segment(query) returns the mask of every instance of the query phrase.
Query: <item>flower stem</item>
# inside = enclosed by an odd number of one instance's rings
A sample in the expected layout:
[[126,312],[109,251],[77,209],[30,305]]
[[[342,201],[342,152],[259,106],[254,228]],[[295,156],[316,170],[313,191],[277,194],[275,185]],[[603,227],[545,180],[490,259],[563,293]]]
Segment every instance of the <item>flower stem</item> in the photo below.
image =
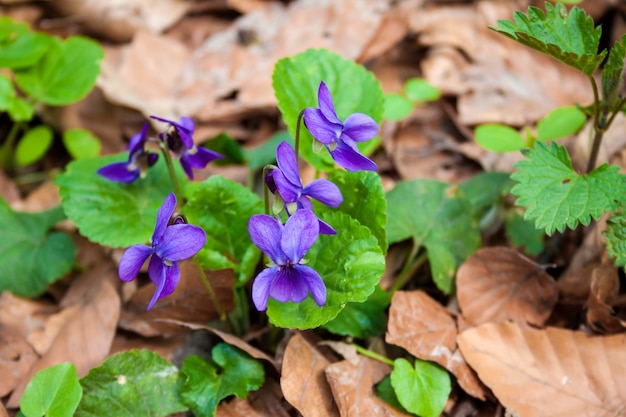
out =
[[389,365],[392,367],[394,366],[394,362],[390,359],[384,356],[369,350],[358,345],[354,343],[350,345],[355,348],[359,354],[363,355],[378,361]]
[[419,244],[418,246],[414,241],[411,251],[407,257],[406,261],[402,269],[398,275],[395,282],[390,291],[392,294],[403,287],[411,277],[415,271],[425,263],[427,259],[427,255],[425,252],[418,256],[417,255],[419,248]]
[[0,150],[0,169],[4,169],[7,165],[9,156],[15,146],[15,142],[17,138],[17,135],[21,129],[22,130],[25,125],[22,121],[14,123],[9,132],[6,140],[4,144]]
[[295,141],[295,146],[296,160],[299,155],[299,151],[300,133],[300,129],[301,121],[304,115],[304,110],[302,110],[299,114],[297,120],[296,128]]
[[169,149],[165,140],[158,143],[166,163],[173,188],[174,193],[181,204],[185,201],[181,190],[180,184],[176,175],[173,164],[171,155]]
[[226,331],[230,333],[232,329],[225,310],[219,301],[215,292],[210,282],[207,277],[205,272],[203,268],[195,262],[194,263],[200,273],[201,278],[209,296],[215,307],[223,324]]
[[272,168],[275,168],[271,165],[266,165],[263,169],[262,174],[262,178],[264,194],[264,204],[265,214],[269,215],[270,214],[269,193],[269,188],[267,183],[265,179],[268,174]]

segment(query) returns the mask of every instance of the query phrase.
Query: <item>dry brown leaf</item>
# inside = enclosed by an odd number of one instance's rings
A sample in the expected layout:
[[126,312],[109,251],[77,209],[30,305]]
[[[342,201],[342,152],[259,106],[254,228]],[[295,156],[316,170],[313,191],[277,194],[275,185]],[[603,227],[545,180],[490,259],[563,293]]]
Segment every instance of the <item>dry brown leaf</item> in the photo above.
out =
[[323,341],[318,343],[319,346],[327,346],[340,355],[347,361],[353,365],[357,365],[360,361],[361,357],[358,353],[356,347],[352,344],[336,341]]
[[[121,316],[119,326],[126,330],[130,330],[147,337],[158,336],[164,336],[188,331],[180,326],[168,323],[163,319],[177,320],[183,322],[205,323],[214,318],[219,318],[219,313],[211,301],[196,266],[191,262],[180,263],[181,279],[173,294],[158,301],[150,311],[145,311],[155,291],[155,286],[150,282],[139,289],[125,306]],[[222,270],[220,271],[207,271],[207,277],[212,286],[218,300],[226,311],[231,311],[234,307],[233,293],[234,275],[233,270]]]
[[7,176],[4,171],[0,171],[0,197],[12,207],[21,200],[19,191],[14,181]]
[[469,394],[477,398],[485,400],[485,391],[473,371],[468,367],[456,346],[457,327],[449,312],[440,304],[422,291],[414,291],[408,292],[398,291],[392,296],[387,333],[385,339],[387,343],[394,344],[403,348],[413,355],[421,359],[437,362],[455,375],[462,388]]
[[5,290],[0,296],[0,327],[2,327],[4,332],[18,334],[25,338],[34,331],[43,328],[48,317],[48,315],[58,311],[57,307],[49,303],[41,302],[18,297]]
[[75,314],[70,315],[66,323],[58,332],[50,348],[30,370],[28,374],[16,388],[7,403],[8,408],[16,408],[26,385],[39,370],[64,362],[71,362],[75,365],[79,377],[83,376],[92,368],[100,364],[108,354],[115,333],[120,312],[120,299],[112,282],[117,282],[117,270],[110,264],[104,264],[85,273],[73,283],[61,303],[62,307],[72,310]]
[[0,401],[0,417],[8,417],[8,414],[2,403]]
[[188,334],[182,334],[167,338],[157,337],[146,338],[125,332],[118,332],[115,336],[108,356],[112,356],[118,353],[136,349],[146,349],[151,351],[157,353],[168,361],[173,362],[180,357],[180,352],[183,350],[188,338]]
[[33,365],[39,358],[37,354],[22,336],[18,334],[10,333],[5,327],[0,327],[0,397],[3,397],[10,393],[23,379],[26,376]]
[[474,325],[490,322],[499,322],[513,320],[523,324],[528,323],[540,326],[546,322],[558,300],[558,291],[554,279],[539,266],[513,249],[504,247],[487,247],[479,250],[467,259],[460,267],[457,273],[457,296],[463,316],[470,323]]
[[282,365],[282,373],[280,383],[285,399],[306,417],[316,417],[339,416],[330,388],[324,374],[325,370],[330,363],[314,346],[304,339],[301,334],[297,333],[289,341],[284,353]]
[[626,335],[589,337],[581,332],[552,328],[542,330],[522,328],[518,323],[491,323],[463,332],[457,340],[464,356],[486,385],[491,388],[501,403],[522,417],[618,416],[626,415]]
[[291,408],[284,400],[280,387],[277,382],[272,379],[268,379],[260,389],[252,392],[245,400],[235,398],[229,402],[223,402],[218,406],[217,413],[217,417],[253,417],[257,416],[264,417],[268,416],[275,417],[289,417],[290,415],[285,408]]
[[19,201],[12,205],[13,209],[18,211],[33,212],[41,212],[58,206],[61,202],[57,186],[51,181],[47,181],[38,187],[32,192],[23,201]]
[[604,262],[593,269],[589,295],[587,301],[587,310],[586,317],[588,325],[596,332],[608,334],[620,333],[626,331],[626,328],[621,320],[614,315],[614,311],[612,307],[617,300],[619,292],[619,280],[618,271],[612,262]]
[[348,361],[343,361],[329,365],[326,369],[326,376],[331,388],[337,406],[342,417],[381,416],[390,416],[397,417],[409,415],[391,406],[376,396],[374,385],[391,372],[391,366],[360,355],[358,363],[354,364]]

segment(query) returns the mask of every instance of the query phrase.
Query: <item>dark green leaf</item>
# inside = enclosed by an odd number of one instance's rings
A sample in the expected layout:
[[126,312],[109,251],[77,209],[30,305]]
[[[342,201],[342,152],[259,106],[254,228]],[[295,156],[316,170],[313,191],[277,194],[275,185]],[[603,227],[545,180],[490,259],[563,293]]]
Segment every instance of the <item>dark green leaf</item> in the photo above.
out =
[[20,401],[20,408],[25,417],[72,417],[77,407],[82,396],[82,388],[79,382],[75,367],[70,363],[62,363],[39,371],[28,384]]
[[498,20],[499,27],[490,27],[494,30],[523,44],[553,57],[587,74],[591,75],[603,60],[607,50],[597,53],[601,34],[601,26],[595,27],[593,19],[586,15],[584,11],[575,6],[568,12],[564,5],[558,2],[555,7],[546,1],[546,14],[541,9],[532,6],[528,8],[528,17],[520,12],[515,12],[513,17],[515,23],[505,20]]
[[406,359],[396,359],[394,363],[394,368],[390,377],[393,388],[400,403],[405,409],[422,417],[438,417],[442,413],[451,391],[451,384],[450,377],[447,371],[436,364],[429,362],[416,359],[414,368]]
[[276,150],[279,144],[283,141],[288,142],[293,148],[294,144],[294,141],[288,131],[279,131],[268,140],[261,145],[254,148],[246,149],[243,150],[246,159],[251,170],[254,170],[262,168],[266,165],[274,163],[276,159]]
[[521,246],[525,248],[525,252],[531,255],[537,255],[543,250],[544,246],[543,242],[544,232],[542,229],[536,229],[532,221],[527,220],[517,212],[514,211],[506,217],[505,225],[506,235],[510,239],[512,244],[516,246]]
[[500,200],[510,187],[512,183],[509,173],[495,172],[482,172],[459,184],[459,188],[463,193],[464,197],[468,200],[472,208],[479,216],[485,212]]
[[611,112],[618,110],[617,106],[619,102],[619,93],[624,83],[624,60],[626,57],[626,34],[624,34],[620,40],[614,44],[610,51],[608,59],[602,71],[602,84],[603,100]]
[[240,145],[226,133],[221,133],[205,142],[203,146],[224,156],[224,158],[214,161],[213,164],[220,166],[235,164],[243,164],[245,160],[244,154]]
[[475,139],[478,144],[485,149],[500,153],[518,151],[526,146],[526,142],[522,136],[514,129],[508,126],[499,124],[484,124],[477,127],[475,131]]
[[24,213],[12,211],[6,203],[0,199],[0,230],[2,230],[2,239],[0,239],[0,263],[3,269],[0,275],[0,291],[9,291],[24,297],[34,297],[42,294],[50,284],[68,272],[74,263],[75,251],[75,246],[70,237],[63,233],[57,232],[47,233],[50,228],[65,217],[60,206],[54,209],[39,213]]
[[197,355],[188,356],[183,362],[181,370],[185,377],[185,381],[181,393],[183,401],[194,413],[198,417],[210,417],[215,416],[218,403],[223,399],[232,395],[236,395],[240,398],[245,399],[250,391],[258,389],[264,383],[265,377],[263,366],[256,360],[252,358],[246,353],[233,346],[221,342],[212,349],[212,363],[208,362]]
[[176,367],[156,353],[146,350],[133,350],[117,354],[107,359],[99,366],[90,370],[88,375],[80,380],[83,390],[83,398],[76,412],[75,417],[101,417],[105,416],[126,417],[165,417],[175,413],[187,411],[187,407],[181,402],[180,395],[182,380]]
[[34,65],[47,51],[51,37],[44,34],[31,32],[26,24],[13,22],[9,17],[0,17],[0,68],[20,69]]
[[390,375],[386,375],[376,386],[376,392],[377,396],[385,401],[385,402],[401,411],[407,412],[402,406],[399,401],[391,384],[391,380]]
[[63,142],[70,155],[75,159],[83,159],[94,158],[98,156],[100,152],[101,146],[100,140],[89,131],[81,128],[69,129],[63,133]]
[[389,93],[385,94],[384,101],[384,106],[383,119],[391,121],[399,121],[404,119],[411,113],[415,106],[414,103],[409,100],[403,96],[395,93]]
[[621,202],[617,210],[613,213],[608,221],[608,226],[604,234],[607,240],[607,248],[610,256],[616,259],[615,261],[615,265],[621,267],[626,266],[626,211],[624,202]]
[[53,138],[53,132],[47,125],[39,125],[27,131],[18,143],[15,154],[16,163],[21,166],[29,165],[36,162],[43,157],[52,144]]
[[389,306],[392,297],[378,286],[375,290],[365,302],[359,303],[348,303],[344,309],[339,313],[337,317],[324,325],[323,327],[333,333],[341,335],[359,338],[366,338],[378,335],[385,331],[386,325],[385,309]]

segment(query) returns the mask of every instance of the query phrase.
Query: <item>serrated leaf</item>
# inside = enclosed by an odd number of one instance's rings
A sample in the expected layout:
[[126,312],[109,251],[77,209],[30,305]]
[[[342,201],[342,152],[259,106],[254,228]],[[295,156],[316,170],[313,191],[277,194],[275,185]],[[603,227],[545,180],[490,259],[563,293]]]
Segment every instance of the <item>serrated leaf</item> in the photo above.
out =
[[[379,83],[372,73],[354,62],[325,49],[309,49],[299,54],[279,60],[275,66],[272,78],[273,87],[280,111],[291,135],[295,138],[296,126],[299,113],[307,107],[317,107],[317,92],[321,81],[325,82],[331,92],[338,117],[344,121],[348,115],[357,112],[364,113],[370,116],[379,124],[382,120],[384,97]],[[327,171],[333,168],[334,163],[326,149],[316,154],[313,150],[313,138],[302,124],[300,131],[300,155],[309,163],[319,170]],[[379,137],[369,141],[356,143],[360,150],[366,155],[372,152],[380,142]]]
[[2,17],[0,20],[0,68],[20,69],[34,65],[47,51],[51,37],[45,34],[32,32],[25,23],[18,23],[7,17]]
[[56,106],[66,105],[82,99],[93,87],[100,72],[100,62],[104,56],[104,51],[97,42],[80,36],[71,36],[63,41],[56,38],[52,38],[47,52],[35,65],[15,72],[16,83],[28,94],[37,100],[46,104]]
[[[67,215],[77,226],[81,234],[93,242],[112,247],[125,247],[150,241],[155,226],[157,212],[168,194],[172,191],[172,186],[165,163],[160,156],[156,165],[149,169],[146,177],[129,184],[110,181],[100,176],[96,172],[100,167],[115,162],[126,161],[128,157],[126,153],[92,159],[76,160],[67,165],[65,172],[58,177],[55,182],[59,189],[64,209]],[[181,168],[176,165],[176,171],[180,182],[184,182],[184,175]]]
[[510,239],[512,244],[516,246],[521,246],[525,248],[525,252],[530,255],[537,255],[543,250],[544,246],[543,242],[544,232],[540,229],[536,229],[531,221],[526,219],[520,214],[514,211],[505,218],[505,228],[506,236]]
[[534,6],[528,7],[528,17],[521,12],[515,12],[513,17],[514,21],[502,20],[497,21],[499,27],[489,27],[492,29],[514,40],[555,58],[587,74],[591,75],[603,60],[607,50],[597,53],[601,34],[601,26],[595,27],[593,19],[576,6],[571,9],[569,13],[563,4],[558,3],[554,6],[546,1],[546,13]]
[[182,381],[177,368],[155,352],[144,350],[133,350],[120,353],[103,361],[101,365],[89,371],[88,375],[80,380],[83,390],[83,397],[76,412],[75,417],[100,417],[105,416],[128,417],[165,417],[178,412],[184,412],[188,408],[180,401],[180,390]]
[[537,140],[542,141],[547,141],[562,138],[576,133],[583,127],[587,119],[585,114],[580,110],[574,106],[562,106],[551,111],[541,120],[537,123]]
[[416,103],[438,100],[441,96],[441,92],[438,88],[421,78],[411,78],[405,83],[404,88],[405,94],[408,99]]
[[391,382],[398,400],[405,409],[422,417],[437,417],[442,413],[451,391],[451,384],[450,377],[447,371],[436,364],[418,359],[415,360],[415,368],[406,360],[401,358],[394,361],[394,368],[390,375]]
[[370,171],[363,171],[351,172],[339,170],[334,170],[329,174],[328,179],[337,185],[341,191],[344,199],[342,203],[338,208],[334,209],[317,202],[314,203],[315,211],[340,211],[349,215],[363,225],[369,228],[378,241],[384,255],[388,250],[386,226],[387,218],[387,208],[383,186],[379,175]]
[[386,324],[385,310],[389,306],[391,299],[391,295],[377,286],[374,291],[365,302],[359,303],[348,303],[344,309],[340,312],[336,318],[327,323],[323,327],[327,330],[335,334],[359,338],[367,338],[381,334],[385,330]]
[[626,34],[624,34],[621,39],[614,44],[609,53],[609,56],[603,69],[601,78],[602,84],[603,99],[606,105],[611,112],[618,110],[617,106],[619,102],[619,93],[624,82],[624,60],[626,57]]
[[43,125],[39,125],[27,131],[18,143],[15,152],[16,163],[21,166],[29,165],[36,162],[43,157],[52,144],[53,138],[53,133],[50,127]]
[[238,284],[243,284],[251,277],[260,256],[260,251],[253,245],[248,233],[248,221],[251,216],[263,212],[263,205],[258,196],[240,184],[220,176],[213,176],[200,184],[184,210],[189,222],[203,228],[207,235],[207,241],[204,247],[197,255],[197,259],[204,268],[214,270],[231,268],[235,270]]
[[82,388],[79,382],[75,367],[70,363],[62,363],[39,371],[28,384],[20,401],[20,411],[27,417],[72,417],[77,407],[82,396]]
[[519,183],[512,188],[511,192],[518,197],[515,205],[527,207],[524,218],[534,220],[536,228],[544,229],[548,235],[552,235],[556,229],[561,233],[567,227],[574,229],[581,223],[585,226],[589,224],[592,218],[597,220],[604,212],[615,210],[618,202],[626,200],[626,176],[619,173],[619,167],[606,164],[601,165],[588,174],[580,175],[574,171],[570,158],[565,148],[553,142],[548,145],[542,142],[536,142],[535,148],[527,151],[525,155],[528,159],[519,162],[515,165],[516,171],[510,177]]
[[53,225],[65,217],[60,206],[42,213],[27,213],[15,212],[0,198],[0,230],[2,230],[2,239],[0,239],[0,262],[2,266],[2,272],[0,276],[0,291],[10,291],[17,295],[25,297],[34,297],[42,294],[50,284],[68,272],[74,263],[75,253],[75,246],[71,238],[62,232],[47,232]]
[[256,170],[262,168],[266,165],[271,164],[276,161],[276,150],[279,144],[284,141],[288,143],[293,147],[294,145],[294,140],[291,136],[288,131],[279,131],[261,145],[254,148],[246,149],[243,150],[244,156],[251,170]]
[[510,152],[520,150],[526,146],[526,142],[518,132],[518,131],[508,126],[499,124],[484,124],[477,127],[475,131],[475,140],[480,146],[488,150],[500,153]]
[[182,362],[181,373],[186,376],[181,392],[182,401],[199,417],[211,417],[215,415],[218,404],[221,400],[231,395],[236,395],[240,398],[245,399],[250,391],[258,389],[264,383],[265,377],[263,366],[257,361],[241,350],[231,345],[221,342],[212,349],[212,363],[208,362],[197,355],[191,355]]
[[411,113],[415,106],[414,103],[403,96],[396,93],[389,93],[384,95],[384,104],[383,119],[391,121],[399,121],[404,119]]
[[617,209],[611,216],[607,224],[607,230],[603,233],[607,240],[607,248],[610,256],[615,258],[615,265],[621,267],[626,266],[626,214],[625,205],[622,201]]
[[325,306],[319,307],[310,296],[301,303],[288,302],[284,303],[279,302],[270,297],[267,311],[270,321],[278,327],[305,329],[318,327],[332,320],[350,302],[364,302],[374,290],[385,269],[385,261],[377,240],[367,227],[363,226],[346,214],[339,212],[319,212],[319,217],[333,226],[337,231],[338,235],[320,235],[317,242],[305,256],[308,261],[307,265],[313,268],[320,274],[327,288],[327,298]]
[[85,159],[97,157],[100,152],[101,146],[100,140],[88,130],[78,128],[70,129],[64,132],[62,139],[65,146],[70,155],[75,159]]
[[452,292],[454,285],[453,279],[456,269],[468,256],[480,247],[480,235],[471,205],[468,200],[458,193],[456,187],[439,181],[419,179],[397,183],[395,188],[387,193],[388,220],[387,225],[387,235],[389,244],[412,238],[416,246],[426,248],[434,281],[439,289],[447,293]]

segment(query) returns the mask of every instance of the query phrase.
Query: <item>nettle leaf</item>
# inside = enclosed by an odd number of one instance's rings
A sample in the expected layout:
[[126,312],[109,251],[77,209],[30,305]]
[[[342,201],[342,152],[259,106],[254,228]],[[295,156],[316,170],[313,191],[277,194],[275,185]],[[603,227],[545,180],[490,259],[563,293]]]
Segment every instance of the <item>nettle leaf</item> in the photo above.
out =
[[53,225],[66,218],[60,206],[50,210],[39,213],[29,213],[15,212],[0,198],[0,230],[2,230],[2,239],[0,239],[0,261],[3,271],[0,275],[0,291],[10,291],[17,295],[25,297],[35,297],[45,292],[49,284],[55,281],[71,270],[75,257],[76,248],[71,238],[62,232],[48,232]]
[[626,34],[624,34],[620,40],[614,44],[610,51],[607,61],[602,71],[602,86],[603,98],[607,107],[613,112],[617,110],[617,106],[620,102],[619,97],[619,93],[624,81],[624,60],[626,57]]
[[455,186],[433,180],[418,179],[398,183],[394,188],[387,193],[387,233],[389,244],[412,238],[416,246],[426,248],[434,281],[438,288],[447,293],[453,292],[455,270],[471,254],[480,247],[480,233],[470,203]]
[[544,246],[543,242],[544,234],[543,230],[535,228],[533,223],[530,220],[524,219],[524,216],[513,210],[505,219],[505,228],[506,236],[510,239],[512,244],[516,246],[521,246],[525,248],[525,252],[530,255],[537,255],[543,250]]
[[23,166],[35,163],[43,157],[52,144],[53,138],[53,132],[51,128],[45,125],[40,125],[30,129],[29,129],[19,141],[15,151],[15,160],[18,165]]
[[391,382],[399,402],[407,411],[414,413],[422,417],[437,417],[442,413],[451,391],[451,382],[450,377],[447,371],[438,365],[427,361],[416,359],[414,368],[407,360],[401,358],[394,361],[394,368],[390,375]]
[[339,212],[321,212],[319,217],[333,226],[337,231],[338,235],[320,235],[318,240],[305,257],[309,261],[307,265],[313,268],[320,274],[327,288],[327,300],[325,306],[319,307],[310,295],[301,303],[279,302],[270,297],[267,311],[270,321],[278,327],[305,329],[318,327],[334,319],[349,302],[364,302],[374,290],[385,269],[385,260],[377,241],[368,228],[346,214]]
[[[299,113],[307,107],[317,107],[317,92],[321,81],[325,82],[331,92],[338,117],[343,121],[351,114],[356,112],[365,113],[379,123],[382,121],[384,97],[380,84],[373,74],[351,60],[324,49],[310,49],[295,56],[281,59],[276,63],[272,77],[274,92],[278,102],[278,106],[291,135],[295,138],[296,126]],[[334,163],[326,149],[316,154],[313,150],[313,138],[303,124],[300,130],[300,154],[309,163],[319,170],[327,171],[333,168]],[[376,138],[369,141],[357,143],[360,150],[366,155],[371,153],[380,143],[380,139]]]
[[181,402],[180,395],[182,381],[177,368],[155,352],[144,350],[131,350],[108,358],[99,366],[90,370],[88,374],[80,380],[83,390],[83,397],[76,412],[75,417],[98,417],[105,416],[128,417],[165,417],[175,413],[187,411],[187,406]]
[[34,66],[16,71],[15,76],[16,83],[28,94],[37,100],[46,104],[56,106],[66,105],[79,100],[86,96],[93,87],[100,72],[100,63],[104,56],[104,51],[97,42],[80,36],[72,36],[63,41],[57,38],[52,38],[47,53]]
[[327,323],[323,327],[327,330],[335,334],[359,338],[367,338],[381,334],[386,328],[386,320],[385,311],[391,301],[391,295],[377,286],[374,291],[365,302],[359,303],[348,303],[344,309],[340,312],[336,318]]
[[411,78],[405,83],[404,88],[405,94],[408,99],[416,103],[438,100],[441,96],[441,92],[438,88],[421,78]]
[[[160,156],[156,165],[149,169],[145,178],[140,178],[130,184],[110,181],[98,175],[96,171],[103,166],[114,162],[127,161],[128,153],[91,159],[76,160],[67,165],[66,171],[55,180],[62,199],[63,207],[67,215],[76,225],[82,235],[99,244],[114,247],[127,247],[135,244],[149,242],[154,230],[158,210],[167,196],[172,190],[172,186],[165,163]],[[177,175],[181,183],[185,181],[181,168],[176,164]]]
[[601,26],[596,27],[592,18],[586,15],[584,11],[575,6],[568,12],[563,4],[558,3],[554,6],[546,1],[546,14],[541,9],[532,6],[528,8],[528,17],[521,12],[515,12],[513,16],[514,22],[506,20],[497,20],[499,27],[489,27],[492,29],[514,40],[555,58],[587,74],[591,75],[603,60],[606,54],[606,49],[598,54],[598,49],[601,33]]
[[556,229],[561,233],[567,227],[574,229],[581,223],[585,226],[589,224],[592,218],[597,220],[604,212],[616,210],[617,203],[626,200],[626,176],[619,173],[619,167],[606,164],[601,165],[588,174],[579,175],[574,170],[566,148],[553,142],[547,145],[542,142],[537,142],[534,149],[527,150],[524,155],[529,159],[518,162],[515,166],[517,171],[511,175],[512,179],[518,182],[510,191],[518,197],[516,205],[526,207],[525,218],[534,220],[536,228],[544,229],[548,235],[552,235]]
[[234,394],[240,398],[245,399],[250,391],[258,389],[264,382],[265,378],[264,369],[261,363],[240,349],[225,343],[221,343],[212,348],[212,363],[196,355],[191,355],[184,360],[181,367],[181,373],[186,377],[181,392],[182,401],[199,417],[211,417],[215,415],[218,404],[223,399]]
[[78,405],[83,393],[82,388],[79,382],[76,370],[74,365],[70,363],[62,363],[39,371],[28,384],[20,401],[20,411],[27,417],[41,417],[45,416],[54,417],[72,417]]
[[399,121],[405,118],[413,111],[415,104],[400,94],[394,93],[389,93],[384,95],[384,104],[383,119],[391,121]]
[[99,155],[101,147],[101,143],[99,139],[89,131],[81,128],[76,128],[74,129],[70,129],[64,132],[62,139],[65,146],[70,155],[75,159],[83,159],[94,158]]
[[51,37],[45,34],[32,32],[26,24],[22,23],[18,23],[7,17],[2,17],[0,20],[0,68],[20,69],[34,65],[45,54],[48,49]]
[[622,201],[617,210],[613,213],[608,221],[608,225],[607,230],[603,233],[607,240],[607,248],[610,256],[616,259],[615,261],[615,265],[621,267],[626,266],[626,205]]
[[562,138],[576,133],[583,127],[587,119],[585,114],[580,110],[574,106],[563,106],[553,110],[549,113],[541,120],[537,123],[537,140],[542,141],[547,141]]
[[199,185],[183,211],[186,215],[190,223],[202,227],[207,235],[207,241],[204,248],[197,254],[197,259],[204,268],[213,270],[226,269],[235,269],[238,284],[244,284],[253,274],[260,257],[260,251],[253,245],[248,233],[248,221],[251,216],[263,212],[263,205],[258,196],[240,184],[217,175],[211,177]]
[[517,130],[505,125],[499,124],[484,124],[479,126],[475,130],[475,139],[478,145],[490,151],[501,153],[516,151],[520,150],[526,146],[526,142]]
[[344,200],[338,208],[334,209],[317,202],[314,203],[315,211],[340,211],[349,215],[363,225],[369,228],[378,241],[384,255],[387,251],[387,234],[386,230],[387,214],[387,208],[383,186],[379,175],[374,172],[366,171],[349,172],[341,170],[334,170],[329,174],[328,179],[338,186],[342,193]]

